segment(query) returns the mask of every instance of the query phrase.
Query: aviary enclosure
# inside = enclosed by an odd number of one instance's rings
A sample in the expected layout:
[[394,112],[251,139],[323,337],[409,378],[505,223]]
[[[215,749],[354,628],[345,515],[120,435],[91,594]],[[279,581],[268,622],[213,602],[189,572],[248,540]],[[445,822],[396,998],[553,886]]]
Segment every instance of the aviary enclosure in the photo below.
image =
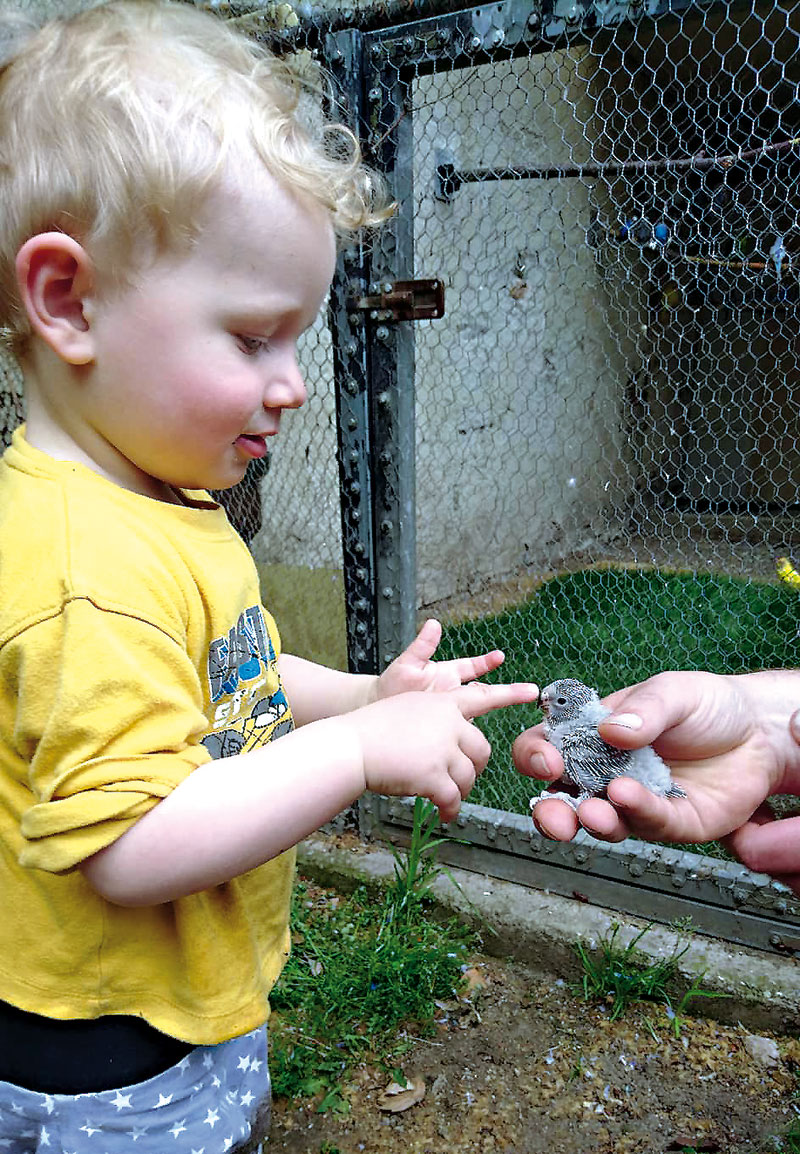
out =
[[[328,318],[306,340],[302,355],[311,393],[307,412],[287,422],[268,471],[223,498],[261,566],[266,595],[284,606],[284,631],[314,656],[347,660],[355,670],[380,670],[407,643],[421,617],[440,615],[451,652],[491,644],[507,651],[508,676],[546,681],[569,674],[608,690],[669,666],[731,671],[800,663],[800,590],[778,579],[776,558],[800,559],[800,375],[796,349],[800,278],[800,5],[645,0],[516,0],[470,8],[430,1],[335,9],[230,3],[224,13],[332,75],[340,109],[360,136],[367,159],[385,173],[399,205],[396,217],[373,237],[342,248]],[[465,807],[447,858],[458,864],[662,920],[688,914],[700,930],[769,950],[800,950],[800,906],[785,889],[718,856],[638,843],[557,845],[539,839],[527,814],[528,786],[510,769],[510,741],[539,715],[522,709],[493,732],[495,755],[474,803]],[[360,806],[363,830],[402,841],[411,821],[407,802],[372,798]],[[22,416],[12,367],[6,373],[7,430]]]

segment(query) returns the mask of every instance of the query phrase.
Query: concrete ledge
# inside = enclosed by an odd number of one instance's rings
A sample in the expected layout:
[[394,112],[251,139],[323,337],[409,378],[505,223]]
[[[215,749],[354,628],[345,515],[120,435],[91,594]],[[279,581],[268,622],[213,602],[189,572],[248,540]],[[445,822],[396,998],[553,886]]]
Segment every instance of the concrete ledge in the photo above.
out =
[[[618,943],[623,947],[648,923],[604,908],[461,869],[447,867],[434,883],[433,898],[440,911],[455,913],[481,933],[485,953],[516,959],[569,980],[583,972],[574,947],[577,942],[592,950],[619,923]],[[687,983],[704,972],[701,987],[729,994],[726,998],[698,998],[691,1003],[690,1011],[727,1022],[740,1022],[751,1030],[797,1031],[800,1020],[800,960],[733,945],[696,933],[679,963],[679,972]],[[394,856],[382,846],[364,844],[352,836],[318,834],[298,846],[298,864],[301,875],[349,893],[359,885],[375,888],[385,887],[394,877]],[[687,944],[687,937],[665,926],[653,925],[637,947],[653,960],[669,956]]]

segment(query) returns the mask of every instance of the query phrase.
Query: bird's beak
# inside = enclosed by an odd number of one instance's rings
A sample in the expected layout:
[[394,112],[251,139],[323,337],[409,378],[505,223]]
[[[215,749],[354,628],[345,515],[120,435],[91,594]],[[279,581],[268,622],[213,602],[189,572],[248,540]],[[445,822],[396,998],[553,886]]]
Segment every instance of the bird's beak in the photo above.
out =
[[548,717],[550,700],[548,694],[544,692],[541,692],[538,704],[545,715]]

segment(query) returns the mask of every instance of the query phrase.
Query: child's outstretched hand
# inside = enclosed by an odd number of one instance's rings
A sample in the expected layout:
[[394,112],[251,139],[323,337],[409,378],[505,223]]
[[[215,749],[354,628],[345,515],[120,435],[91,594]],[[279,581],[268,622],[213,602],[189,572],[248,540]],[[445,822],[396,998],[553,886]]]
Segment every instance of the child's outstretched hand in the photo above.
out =
[[533,684],[488,685],[474,682],[441,692],[400,692],[353,711],[337,720],[351,730],[358,740],[364,788],[385,795],[427,797],[438,807],[442,821],[452,821],[474,784],[476,776],[488,765],[491,749],[485,736],[472,720],[493,710],[516,704],[535,702],[539,689]]
[[441,640],[442,626],[437,620],[429,619],[421,628],[416,638],[401,655],[392,662],[377,680],[376,701],[405,692],[447,692],[476,679],[499,667],[504,659],[504,654],[498,649],[475,657],[468,657],[438,662],[431,660]]

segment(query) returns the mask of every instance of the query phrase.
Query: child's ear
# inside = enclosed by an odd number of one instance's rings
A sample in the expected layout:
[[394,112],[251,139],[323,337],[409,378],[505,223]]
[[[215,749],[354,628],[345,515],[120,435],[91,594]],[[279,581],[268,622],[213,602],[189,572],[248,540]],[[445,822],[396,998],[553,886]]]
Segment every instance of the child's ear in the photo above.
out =
[[94,343],[85,307],[88,303],[93,286],[93,265],[85,249],[70,236],[59,232],[49,232],[36,235],[27,240],[17,254],[16,268],[19,290],[33,330],[65,362],[76,365],[88,364],[94,357]]

